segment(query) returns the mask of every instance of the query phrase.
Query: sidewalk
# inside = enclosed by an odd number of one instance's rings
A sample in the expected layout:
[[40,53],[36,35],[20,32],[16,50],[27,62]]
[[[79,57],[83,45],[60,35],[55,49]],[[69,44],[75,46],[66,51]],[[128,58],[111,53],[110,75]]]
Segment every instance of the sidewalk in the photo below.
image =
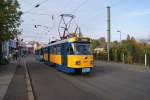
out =
[[16,68],[16,63],[12,62],[14,63],[11,63],[7,65],[0,65],[0,100],[2,100],[7,91],[9,85],[14,75]]
[[7,91],[3,99],[4,100],[28,100],[27,89],[26,81],[25,72],[25,67],[23,66],[18,67],[17,65],[16,70],[16,71],[13,78],[12,79],[12,80],[9,86],[8,87]]
[[25,68],[23,64],[20,64],[23,66],[19,67],[17,65],[18,61],[17,63],[16,61],[9,64],[10,65],[0,66],[0,100],[28,100],[27,91],[26,81],[25,72]]

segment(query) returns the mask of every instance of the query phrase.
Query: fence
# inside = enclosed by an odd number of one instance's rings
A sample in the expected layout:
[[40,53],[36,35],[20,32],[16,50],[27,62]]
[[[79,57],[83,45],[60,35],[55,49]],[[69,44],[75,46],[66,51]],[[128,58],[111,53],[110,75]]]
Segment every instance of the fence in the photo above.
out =
[[[145,53],[144,52],[136,53],[137,52],[133,53],[127,52],[121,52],[119,51],[113,52],[111,50],[110,55],[110,61],[119,62],[125,63],[128,64],[140,64],[145,65]],[[93,54],[94,56],[95,61],[96,60],[100,60],[107,61],[107,56],[108,56],[106,52],[98,52],[100,53],[95,53]],[[146,53],[147,62],[146,62],[149,67],[150,65],[150,51]]]

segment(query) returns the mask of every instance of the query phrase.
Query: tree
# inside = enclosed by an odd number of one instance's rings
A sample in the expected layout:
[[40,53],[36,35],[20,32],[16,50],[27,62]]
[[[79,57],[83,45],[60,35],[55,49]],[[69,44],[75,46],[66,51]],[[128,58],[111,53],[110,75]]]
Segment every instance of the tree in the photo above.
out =
[[101,43],[106,43],[106,41],[105,37],[102,37],[99,39]]
[[9,40],[7,39],[14,38],[15,35],[19,33],[20,33],[18,28],[20,24],[20,18],[22,14],[21,10],[20,12],[19,9],[19,5],[17,0],[1,0],[0,3],[1,1],[0,6],[0,35],[1,33],[0,37],[0,41]]
[[97,46],[101,45],[100,44],[99,40],[93,39],[92,41],[92,45],[93,51]]
[[[17,0],[0,0],[0,57],[3,57],[2,56],[2,42],[6,40],[12,39],[17,36],[17,34],[21,33],[20,32],[18,28],[20,24],[21,23],[20,18],[22,14],[22,12],[18,10],[20,9],[19,4]],[[1,58],[0,58],[1,61],[2,58]]]
[[128,33],[127,37],[127,41],[130,41],[130,35]]

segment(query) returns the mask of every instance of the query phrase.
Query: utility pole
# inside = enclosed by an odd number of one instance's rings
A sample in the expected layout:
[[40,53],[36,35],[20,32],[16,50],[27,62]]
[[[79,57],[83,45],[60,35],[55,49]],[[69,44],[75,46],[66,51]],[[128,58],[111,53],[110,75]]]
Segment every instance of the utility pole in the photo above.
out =
[[107,48],[108,58],[108,62],[110,62],[110,44],[111,38],[110,40],[111,34],[110,36],[111,32],[111,26],[110,13],[110,6],[108,6],[107,9]]
[[82,34],[80,26],[79,29],[79,37],[82,37]]
[[146,43],[144,43],[145,55],[145,67],[147,67],[147,54]]
[[145,67],[147,67],[147,54],[145,52]]

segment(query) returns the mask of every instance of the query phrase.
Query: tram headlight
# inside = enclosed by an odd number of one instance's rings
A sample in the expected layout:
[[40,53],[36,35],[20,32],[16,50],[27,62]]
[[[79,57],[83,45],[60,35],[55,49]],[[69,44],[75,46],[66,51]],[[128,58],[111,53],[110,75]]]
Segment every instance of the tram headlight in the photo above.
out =
[[82,63],[80,61],[76,61],[75,63],[76,65],[80,65]]

